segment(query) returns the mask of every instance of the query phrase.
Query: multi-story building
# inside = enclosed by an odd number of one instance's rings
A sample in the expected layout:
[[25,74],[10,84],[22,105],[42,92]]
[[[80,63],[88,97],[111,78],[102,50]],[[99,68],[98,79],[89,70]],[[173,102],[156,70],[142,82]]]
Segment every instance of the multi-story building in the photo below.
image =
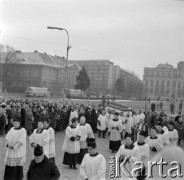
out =
[[92,94],[102,95],[106,95],[110,93],[113,87],[113,70],[114,66],[113,62],[112,62],[108,60],[75,60],[77,61],[72,61],[70,62],[75,63],[82,67],[83,65],[87,71],[88,75],[90,79],[90,87],[88,90],[89,93]]
[[[57,56],[52,56],[45,53],[41,53],[37,51],[33,52],[27,52],[15,51],[12,61],[6,64],[1,61],[0,67],[0,81],[3,81],[3,86],[6,91],[11,92],[25,92],[28,86],[42,87],[46,87],[55,95],[62,95],[64,87],[66,70],[65,65],[65,58]],[[68,63],[68,70],[67,89],[74,89],[75,85],[76,76],[78,75],[79,67],[74,64]]]
[[177,68],[174,68],[173,66],[166,63],[167,64],[160,64],[155,68],[144,68],[144,78],[145,92],[147,97],[150,97],[155,99],[158,98],[168,98],[170,99],[171,97],[176,98],[183,98],[184,96],[184,62],[180,62],[177,64]]

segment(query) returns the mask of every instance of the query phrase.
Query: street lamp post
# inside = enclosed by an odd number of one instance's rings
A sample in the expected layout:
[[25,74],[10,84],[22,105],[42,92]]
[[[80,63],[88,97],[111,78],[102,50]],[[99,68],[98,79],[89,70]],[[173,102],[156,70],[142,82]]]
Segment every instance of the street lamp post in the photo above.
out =
[[66,97],[67,87],[68,73],[68,58],[69,50],[71,47],[69,44],[69,34],[67,29],[58,27],[54,27],[48,26],[47,29],[49,29],[62,30],[66,32],[67,36],[67,46],[66,57],[65,72],[64,87],[64,94],[63,92],[64,97],[63,98],[65,103]]

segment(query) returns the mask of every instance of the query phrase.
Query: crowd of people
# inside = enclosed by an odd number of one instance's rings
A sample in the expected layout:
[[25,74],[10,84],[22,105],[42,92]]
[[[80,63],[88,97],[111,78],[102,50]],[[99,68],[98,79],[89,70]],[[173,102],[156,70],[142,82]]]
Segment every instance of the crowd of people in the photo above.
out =
[[[63,164],[68,166],[72,169],[77,169],[77,164],[80,164],[80,174],[83,179],[88,180],[105,180],[106,174],[106,161],[103,155],[97,152],[97,146],[95,137],[104,138],[109,138],[109,145],[108,149],[112,150],[112,155],[114,155],[122,160],[126,157],[129,157],[127,170],[128,168],[130,171],[136,161],[142,161],[144,164],[142,171],[146,171],[149,160],[154,157],[167,147],[180,146],[182,140],[184,140],[184,117],[179,113],[175,118],[167,116],[163,110],[159,113],[153,109],[147,112],[140,111],[131,111],[125,112],[111,109],[103,103],[97,106],[94,104],[90,106],[75,104],[71,101],[65,103],[42,100],[25,100],[11,100],[4,102],[0,102],[0,135],[3,136],[6,134],[6,147],[4,180],[23,180],[23,166],[26,161],[26,139],[28,138],[33,151],[34,158],[31,162],[27,175],[27,180],[48,179],[59,179],[60,173],[55,163],[55,134],[61,131],[65,131],[65,138],[63,144],[63,149],[64,155],[63,160]],[[141,172],[136,179],[143,178]],[[121,178],[125,178],[125,174],[121,174]]]

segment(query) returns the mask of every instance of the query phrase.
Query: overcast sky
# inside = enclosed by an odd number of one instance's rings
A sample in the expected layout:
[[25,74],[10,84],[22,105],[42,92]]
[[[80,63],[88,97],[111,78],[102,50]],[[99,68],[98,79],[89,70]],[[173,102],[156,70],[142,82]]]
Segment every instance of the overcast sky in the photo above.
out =
[[71,48],[69,54],[69,59],[79,60],[92,59],[108,59],[114,62],[114,64],[119,65],[123,68],[136,73],[142,80],[143,71],[144,67],[151,67],[155,66],[159,63],[169,63],[176,66],[178,61],[184,61],[184,0],[1,0],[1,42],[12,46],[17,50],[28,52],[36,50],[54,55],[66,56],[66,47],[67,37],[65,31],[50,30],[45,27],[50,26],[54,26],[66,28],[69,31]]

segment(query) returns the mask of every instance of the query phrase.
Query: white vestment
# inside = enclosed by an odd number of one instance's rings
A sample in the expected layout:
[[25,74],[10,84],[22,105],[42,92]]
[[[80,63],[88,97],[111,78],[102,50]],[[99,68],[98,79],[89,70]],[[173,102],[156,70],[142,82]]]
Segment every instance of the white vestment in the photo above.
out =
[[85,155],[83,159],[82,163],[80,167],[80,174],[84,179],[88,178],[88,180],[105,180],[106,170],[106,161],[104,157],[100,154],[99,154],[95,156],[90,156],[89,153]]
[[38,129],[35,129],[32,134],[29,138],[31,144],[34,143],[34,144],[38,144],[43,147],[43,151],[46,157],[47,156],[49,159],[49,131],[45,129],[40,132],[42,133],[38,133],[37,130]]
[[16,129],[13,126],[7,134],[6,137],[6,145],[12,146],[14,148],[12,149],[8,147],[7,148],[5,158],[5,164],[9,166],[23,166],[26,160],[26,138],[27,134],[25,129],[24,128]]

